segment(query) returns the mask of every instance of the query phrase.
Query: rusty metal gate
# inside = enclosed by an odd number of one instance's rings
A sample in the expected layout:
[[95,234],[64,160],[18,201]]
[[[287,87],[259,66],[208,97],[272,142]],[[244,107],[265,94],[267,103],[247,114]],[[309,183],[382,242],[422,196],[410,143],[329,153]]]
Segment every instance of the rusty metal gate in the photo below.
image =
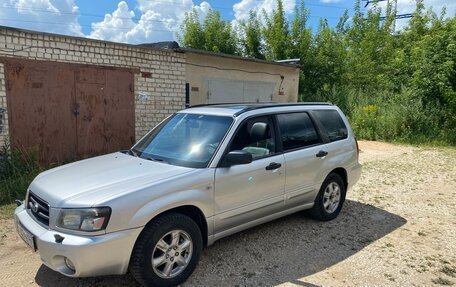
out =
[[31,60],[11,59],[3,58],[6,80],[10,136],[12,147],[27,151],[37,149],[40,162],[45,164],[60,163],[70,160],[106,153],[129,147],[134,143],[135,127],[134,104],[134,71],[130,69],[115,68]]

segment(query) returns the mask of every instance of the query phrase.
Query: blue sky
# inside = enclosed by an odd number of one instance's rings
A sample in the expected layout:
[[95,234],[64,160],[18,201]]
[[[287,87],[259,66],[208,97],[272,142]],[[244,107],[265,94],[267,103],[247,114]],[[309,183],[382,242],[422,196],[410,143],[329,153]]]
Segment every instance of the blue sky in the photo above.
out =
[[[349,9],[349,12],[353,10],[353,1],[335,1],[327,3],[328,1],[311,0],[305,2],[311,10],[311,25],[316,26],[320,17],[327,17],[331,23],[337,23],[338,18],[341,16],[345,8]],[[82,13],[87,13],[103,15],[107,13],[112,13],[117,7],[119,2],[102,0],[95,5],[93,0],[77,0],[75,1]],[[218,10],[221,14],[222,18],[230,21],[236,18],[233,9],[233,5],[242,1],[230,0],[220,1],[208,0],[205,2],[208,2],[214,10]],[[100,17],[91,17],[82,15],[79,19],[80,23],[83,24],[83,32],[88,35],[91,31],[90,24],[94,21],[99,21]],[[134,11],[136,15],[141,15],[141,11],[138,9],[137,0],[124,0],[128,5],[128,7]],[[196,5],[200,5],[202,1],[192,1]],[[256,0],[257,3],[260,2]]]
[[[16,27],[47,32],[80,36],[134,44],[139,43],[175,40],[184,14],[192,9],[197,9],[202,17],[211,9],[220,11],[222,18],[235,24],[247,17],[250,10],[260,10],[264,9],[269,12],[275,7],[276,0],[228,0],[224,1],[208,0],[204,1],[198,0],[117,0],[113,1],[103,0],[0,0],[0,25]],[[309,25],[316,28],[321,17],[327,18],[331,26],[335,25],[346,7],[349,12],[349,16],[353,14],[354,0],[306,0],[306,6],[311,10]],[[425,0],[425,5],[439,11],[445,4],[448,15],[454,16],[456,9],[456,0]],[[415,4],[414,0],[398,0],[398,14],[413,12]],[[283,0],[286,15],[291,18],[295,6],[299,0]],[[405,26],[407,20],[399,20],[397,27]],[[381,2],[379,6],[384,6],[386,2]]]

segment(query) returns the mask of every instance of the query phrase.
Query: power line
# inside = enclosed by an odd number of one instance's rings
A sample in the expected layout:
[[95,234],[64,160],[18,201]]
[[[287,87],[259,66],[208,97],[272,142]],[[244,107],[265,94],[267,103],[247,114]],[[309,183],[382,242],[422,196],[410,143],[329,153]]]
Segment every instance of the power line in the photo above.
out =
[[[410,13],[406,13],[404,14],[397,14],[395,17],[395,19],[401,19],[412,18],[413,16],[414,15]],[[381,15],[380,20],[384,20],[388,17],[384,16],[382,16]]]
[[[305,6],[309,6],[322,7],[338,9],[347,9],[352,10],[355,8],[349,7],[339,6],[333,5],[315,4],[309,3],[311,4],[305,3]],[[149,2],[157,3],[170,4],[170,6],[188,6],[186,5],[178,5],[181,4],[176,2],[172,3],[169,1],[151,0]],[[209,3],[211,8],[215,9],[228,10],[233,10],[233,7],[225,7],[213,6]],[[252,2],[256,2],[258,3],[260,2],[264,2],[264,0],[252,0]]]
[[[107,15],[84,13],[64,12],[66,11],[61,12],[51,11],[43,9],[33,8],[19,8],[12,6],[3,6],[0,8],[3,8],[15,10],[26,10],[34,12],[44,13],[48,13],[56,15],[67,15],[80,16],[84,16],[98,18],[103,18]],[[141,18],[133,17],[125,17],[113,16],[111,13],[111,18],[117,19],[132,20],[137,20],[137,21],[141,20]],[[161,20],[159,20],[151,19],[147,21],[156,22],[165,22],[167,21]]]
[[[413,16],[413,14],[411,13],[397,14],[397,1],[399,0],[392,0],[394,4],[394,19],[392,28],[394,33],[396,29],[396,20],[399,19],[403,19],[412,18]],[[365,6],[363,7],[365,8],[370,4],[377,4],[377,2],[381,2],[388,1],[389,3],[389,0],[362,0],[366,2]],[[388,16],[381,16],[380,19],[382,21],[388,18],[386,17]]]
[[[43,24],[52,25],[56,25],[73,26],[73,24],[71,23],[57,22],[37,21],[30,20],[10,19],[0,18],[0,22],[1,21],[22,22],[27,23]],[[128,28],[124,27],[103,27],[103,29],[107,29],[122,30],[130,31],[133,27]],[[151,31],[162,32],[173,32],[175,31],[169,30],[150,29]],[[94,28],[90,25],[87,25],[79,24],[79,26],[89,28]]]

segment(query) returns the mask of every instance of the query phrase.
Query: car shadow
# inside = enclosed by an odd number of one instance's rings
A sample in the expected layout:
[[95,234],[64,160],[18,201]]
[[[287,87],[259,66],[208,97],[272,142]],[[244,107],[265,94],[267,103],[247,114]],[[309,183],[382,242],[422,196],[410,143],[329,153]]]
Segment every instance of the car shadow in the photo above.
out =
[[[304,216],[302,212],[296,213],[236,234],[220,240],[210,247],[206,248],[194,273],[183,286],[270,286],[288,282],[301,286],[317,286],[312,284],[296,280],[298,279],[319,272],[340,262],[356,253],[373,242],[385,236],[406,223],[404,218],[368,204],[347,200],[341,213],[337,219],[327,222],[315,221]],[[123,276],[110,276],[91,278],[69,278],[59,274],[42,265],[35,276],[36,283],[43,286],[138,286],[130,274]]]

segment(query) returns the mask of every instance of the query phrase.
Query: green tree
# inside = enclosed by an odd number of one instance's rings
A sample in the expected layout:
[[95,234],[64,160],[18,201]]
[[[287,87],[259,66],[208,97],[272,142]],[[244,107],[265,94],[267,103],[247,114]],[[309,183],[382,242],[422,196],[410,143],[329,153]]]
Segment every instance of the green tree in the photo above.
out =
[[264,9],[263,11],[263,15],[265,19],[265,25],[263,28],[263,32],[264,38],[266,45],[266,58],[270,60],[281,60],[286,58],[289,45],[290,35],[289,36],[288,22],[285,16],[282,0],[277,0],[277,8],[272,11],[271,15],[268,15]]
[[243,55],[247,57],[251,57],[260,59],[264,59],[264,50],[261,32],[261,25],[257,15],[254,11],[249,11],[249,18],[247,22],[241,22],[240,26],[242,38],[241,39],[243,51]]
[[230,23],[225,21],[221,19],[219,11],[209,10],[204,21],[204,29],[205,49],[209,51],[231,54],[237,53],[237,40],[236,35],[232,29]]
[[182,45],[185,47],[229,54],[237,54],[237,38],[236,34],[233,30],[230,23],[220,18],[220,13],[217,11],[209,10],[203,22],[201,22],[198,12],[195,9],[186,14],[183,22],[181,26],[181,34],[178,38]]
[[205,45],[204,28],[202,24],[199,19],[199,15],[197,10],[193,9],[192,11],[186,13],[183,21],[181,25],[181,30],[182,34],[178,35],[178,39],[181,44],[186,47],[197,49],[205,49],[206,47]]
[[307,23],[310,11],[306,8],[303,0],[301,0],[300,5],[295,7],[294,17],[291,23],[290,39],[289,46],[288,57],[293,58],[307,58],[309,55],[310,49],[312,42],[312,34],[310,28],[307,27]]

